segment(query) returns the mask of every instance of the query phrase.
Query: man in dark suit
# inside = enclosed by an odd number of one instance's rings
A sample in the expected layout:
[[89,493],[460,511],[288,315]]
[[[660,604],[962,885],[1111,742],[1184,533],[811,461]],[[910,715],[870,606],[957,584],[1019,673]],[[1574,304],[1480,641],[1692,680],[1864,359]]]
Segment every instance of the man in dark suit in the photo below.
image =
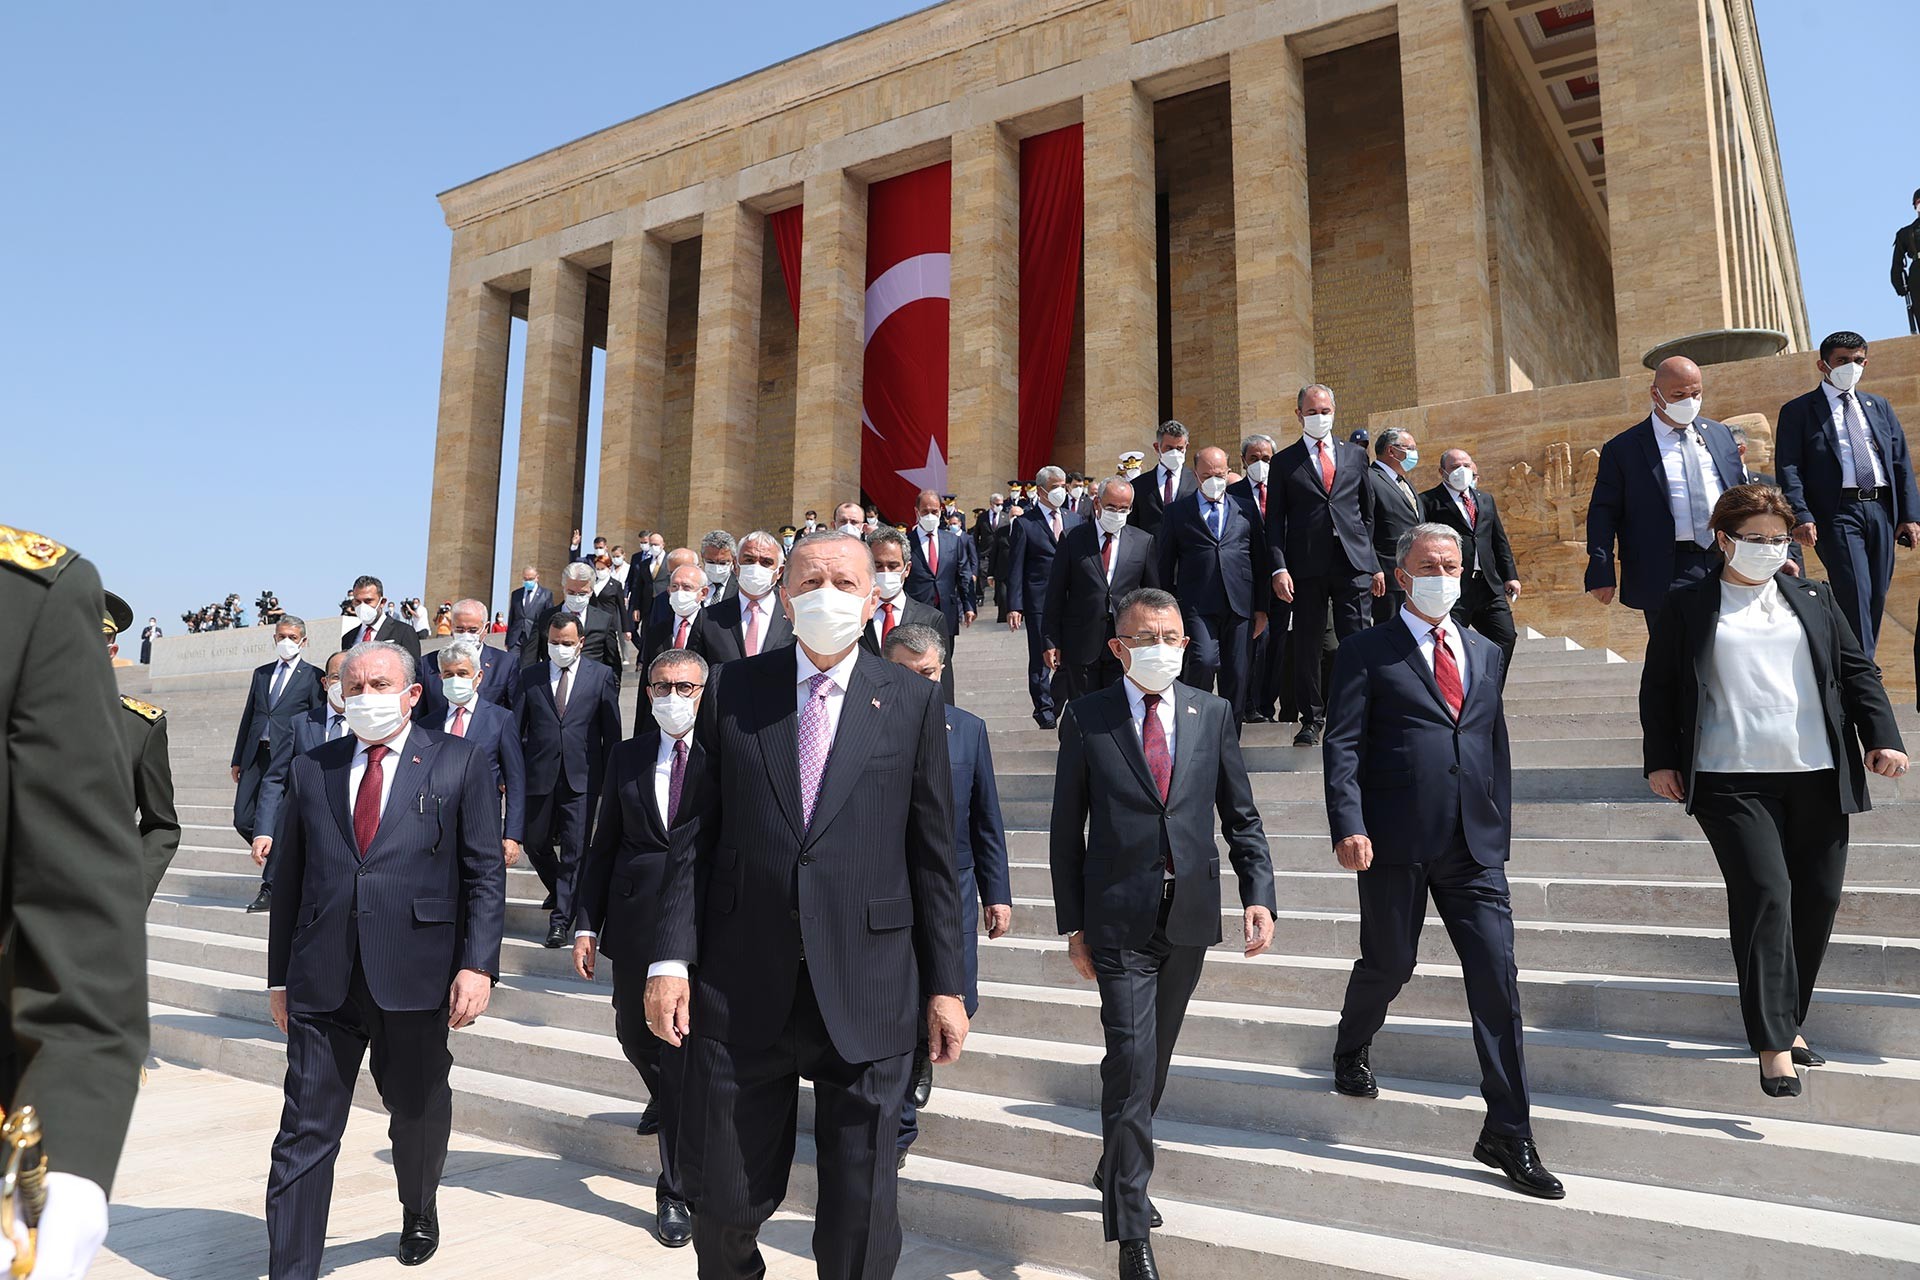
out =
[[796,545],[781,591],[798,643],[730,664],[704,700],[697,731],[712,776],[689,822],[675,832],[646,999],[650,1029],[672,1044],[686,1043],[685,1096],[703,1102],[682,1116],[678,1158],[694,1212],[694,1241],[703,1277],[764,1275],[757,1232],[785,1197],[794,1148],[799,1076],[813,1080],[819,1210],[812,1240],[821,1276],[886,1280],[901,1250],[894,1146],[919,1024],[924,1018],[935,1065],[956,1060],[966,1033],[964,957],[945,710],[932,684],[860,649],[857,639],[874,611],[872,557],[856,537],[823,533]]
[[[486,644],[487,618],[485,603],[474,599],[462,599],[451,606],[452,639],[470,638],[479,649],[481,698],[510,713],[519,677],[519,664],[515,656]],[[426,661],[421,672],[422,696],[415,712],[416,719],[431,726],[440,724],[448,714],[447,702],[441,690],[439,663]]]
[[[230,762],[230,774],[237,787],[233,815],[235,829],[249,845],[262,830],[257,819],[260,790],[276,753],[289,749],[291,720],[323,699],[320,669],[302,659],[308,637],[304,620],[292,615],[283,615],[273,628],[276,659],[255,669],[239,725]],[[262,885],[248,912],[266,911],[271,901],[269,882],[263,875]]]
[[1419,461],[1418,443],[1413,432],[1400,428],[1384,428],[1373,441],[1375,458],[1366,475],[1372,489],[1374,506],[1373,547],[1386,589],[1372,600],[1372,621],[1376,624],[1397,616],[1404,599],[1394,575],[1397,563],[1399,537],[1424,519],[1422,501],[1406,477],[1413,472]]
[[1098,982],[1107,1052],[1101,1069],[1104,1155],[1093,1180],[1102,1192],[1105,1238],[1119,1241],[1121,1280],[1149,1280],[1157,1275],[1148,1234],[1155,1213],[1146,1193],[1153,1166],[1152,1125],[1180,1028],[1208,947],[1221,941],[1220,861],[1214,841],[1216,813],[1238,881],[1247,957],[1259,955],[1272,943],[1276,899],[1268,848],[1240,752],[1238,722],[1225,699],[1174,682],[1186,643],[1182,606],[1163,590],[1141,589],[1122,600],[1113,651],[1128,669],[1124,682],[1070,703],[1062,720],[1050,836],[1050,860],[1058,929],[1067,936],[1069,959],[1082,978]]
[[1065,498],[1065,471],[1057,466],[1047,466],[1038,473],[1039,494],[1030,510],[1014,523],[1010,538],[1009,584],[1007,622],[1012,631],[1027,630],[1029,657],[1028,683],[1036,724],[1045,729],[1054,728],[1057,722],[1052,673],[1044,659],[1046,647],[1044,610],[1047,588],[1058,544],[1065,534],[1083,523],[1078,517],[1059,510]]
[[1160,584],[1158,551],[1152,536],[1128,524],[1135,501],[1134,486],[1120,477],[1108,477],[1095,494],[1094,519],[1068,532],[1055,555],[1042,616],[1048,646],[1043,658],[1059,675],[1067,701],[1107,687],[1121,679],[1122,669],[1106,643],[1114,636],[1117,603],[1134,589]]
[[715,666],[793,642],[791,626],[779,604],[776,590],[785,555],[779,541],[766,531],[754,531],[742,539],[737,550],[739,594],[696,613],[696,635],[686,645]]
[[1256,506],[1227,495],[1228,457],[1221,448],[1202,448],[1194,463],[1199,490],[1165,509],[1157,537],[1160,584],[1180,601],[1188,644],[1186,652],[1186,683],[1209,692],[1217,688],[1232,708],[1236,727],[1246,714],[1253,642],[1266,627],[1271,576],[1265,535]]
[[[963,1001],[969,1020],[978,1012],[978,936],[973,924],[976,903],[989,939],[1000,939],[1010,928],[1012,892],[1005,836],[985,721],[968,711],[949,705],[945,712],[955,809],[956,868],[962,907],[966,984]],[[886,642],[885,658],[938,684],[945,671],[944,642],[935,628],[910,623],[893,629]],[[925,1037],[916,1047],[911,1085],[902,1115],[898,1147],[900,1165],[918,1135],[917,1112],[930,1098],[934,1076]]]
[[1893,571],[1896,543],[1910,548],[1920,541],[1920,499],[1904,429],[1886,398],[1857,389],[1867,363],[1867,342],[1857,333],[1843,331],[1828,335],[1820,344],[1820,386],[1781,406],[1776,433],[1776,454],[1782,491],[1796,514],[1795,540],[1817,552],[1834,591],[1867,656],[1873,659]]
[[548,660],[547,641],[553,622],[563,614],[572,616],[581,630],[583,655],[609,671],[617,691],[620,682],[622,658],[617,615],[592,602],[592,568],[585,562],[573,561],[562,570],[562,601],[545,612],[528,638],[529,648],[522,653],[522,667],[535,663]]
[[[912,599],[904,590],[908,552],[907,535],[890,527],[882,527],[866,537],[865,541],[874,562],[876,586],[876,607],[870,621],[862,630],[858,643],[870,653],[880,657],[884,652],[884,641],[896,627],[903,625],[929,626],[945,638],[946,617],[934,606]],[[953,670],[949,664],[943,671],[941,681],[943,700],[951,707],[955,699]]]
[[[1243,722],[1270,722],[1276,717],[1276,702],[1286,699],[1287,667],[1285,663],[1287,634],[1291,619],[1291,606],[1271,596],[1270,579],[1266,580],[1268,624],[1252,642]],[[1269,502],[1272,462],[1278,444],[1270,435],[1256,434],[1244,438],[1241,448],[1242,478],[1227,487],[1228,496],[1254,514],[1263,549],[1266,542],[1265,523]]]
[[[506,866],[513,867],[521,856],[525,830],[526,778],[518,725],[513,711],[484,699],[486,674],[479,659],[488,649],[469,636],[453,640],[428,659],[436,670],[436,686],[442,690],[437,717],[420,721],[430,728],[471,741],[491,766],[503,807],[502,850]],[[504,661],[495,666],[516,670]]]
[[1315,746],[1326,717],[1321,686],[1320,646],[1331,614],[1335,634],[1341,641],[1367,626],[1369,596],[1382,595],[1386,586],[1373,547],[1374,496],[1365,450],[1333,439],[1334,401],[1332,389],[1317,383],[1301,389],[1296,398],[1296,415],[1302,423],[1303,437],[1277,454],[1267,518],[1274,595],[1292,606],[1292,674],[1300,726],[1294,745]]
[[709,665],[700,655],[680,648],[664,652],[649,666],[646,692],[651,708],[633,738],[615,746],[609,759],[595,834],[579,872],[574,958],[575,972],[592,981],[600,951],[615,959],[612,996],[617,1040],[647,1089],[648,1101],[637,1131],[643,1136],[657,1135],[660,1165],[656,1186],[655,1236],[667,1247],[680,1248],[692,1241],[691,1215],[677,1160],[682,1104],[683,1051],[653,1034],[645,1022],[645,978],[657,935],[657,914],[669,860],[669,835],[695,808],[708,775],[704,750],[693,734],[695,718],[709,678]]
[[940,495],[931,490],[923,490],[916,499],[916,524],[908,535],[909,565],[905,588],[909,597],[940,609],[946,620],[946,635],[955,639],[963,625],[970,625],[975,615],[971,577],[961,537],[947,527],[942,516]]
[[964,517],[958,511],[949,511],[943,515],[948,532],[959,542],[962,558],[961,575],[969,609],[967,625],[976,617],[981,597],[982,578],[980,553],[978,543],[968,531]]
[[602,666],[582,659],[579,619],[568,611],[553,617],[546,640],[550,659],[526,670],[515,712],[527,778],[526,852],[548,893],[543,906],[551,913],[545,945],[554,949],[566,943],[574,916],[573,898],[576,869],[584,849],[607,755],[621,735],[617,685]]
[[642,659],[643,669],[650,670],[654,659],[667,649],[689,649],[704,654],[707,606],[713,602],[716,592],[696,564],[682,562],[669,576],[666,591],[656,596],[654,607],[647,620]]
[[1421,494],[1424,521],[1449,526],[1461,537],[1464,566],[1460,597],[1450,615],[1459,626],[1470,627],[1497,645],[1502,653],[1501,680],[1503,687],[1516,645],[1517,633],[1510,606],[1522,592],[1517,567],[1505,528],[1492,497],[1478,488],[1479,469],[1466,449],[1444,450],[1439,463],[1441,483]]
[[976,533],[985,562],[985,567],[993,585],[994,601],[999,620],[1003,621],[1007,610],[1007,578],[1010,559],[1010,537],[1016,504],[1011,500],[995,494],[995,499],[988,509],[988,536],[981,537]]
[[446,1157],[451,1121],[449,1030],[469,1025],[486,1011],[498,965],[505,900],[498,799],[491,769],[472,745],[410,721],[418,691],[411,655],[400,646],[379,642],[349,652],[340,674],[352,734],[293,760],[273,862],[276,888],[270,925],[267,978],[272,1018],[288,1038],[285,1106],[273,1148],[266,1202],[272,1276],[304,1279],[319,1275],[337,1149],[350,1112],[359,1063],[371,1042],[374,1078],[391,1117],[393,1164],[404,1213],[397,1256],[407,1266],[431,1258],[440,1239],[435,1197]]
[[1154,467],[1134,480],[1136,497],[1130,525],[1156,536],[1164,512],[1174,501],[1197,492],[1199,482],[1187,464],[1189,437],[1188,429],[1177,420],[1169,419],[1158,427],[1153,447],[1156,456]]
[[532,660],[530,656],[534,647],[530,642],[539,620],[554,604],[552,592],[539,584],[537,568],[530,565],[524,567],[521,588],[510,596],[508,607],[508,629],[505,635],[506,650],[519,654],[521,666]]
[[356,626],[346,629],[341,638],[340,648],[344,651],[362,643],[381,641],[399,644],[413,657],[417,666],[420,659],[419,634],[411,624],[394,616],[389,609],[381,579],[362,574],[353,584],[351,596]]
[[1339,865],[1358,874],[1361,949],[1345,995],[1333,1059],[1335,1085],[1347,1096],[1377,1097],[1369,1049],[1393,999],[1413,973],[1428,897],[1448,929],[1461,965],[1488,1112],[1474,1155],[1530,1195],[1558,1200],[1565,1191],[1541,1163],[1530,1129],[1506,862],[1511,838],[1510,752],[1501,694],[1503,657],[1498,647],[1450,620],[1464,566],[1461,538],[1450,526],[1427,522],[1404,534],[1397,573],[1409,600],[1400,615],[1345,642],[1337,654],[1323,758],[1330,829]]
[[630,563],[625,583],[626,598],[622,629],[632,644],[636,657],[636,669],[644,672],[644,625],[652,610],[657,584],[656,571],[665,552],[657,553],[649,535],[641,541],[635,560]]
[[[272,756],[260,783],[255,820],[256,835],[251,843],[251,855],[257,866],[266,867],[277,830],[292,760],[333,739],[347,736],[338,672],[346,656],[345,651],[329,653],[320,680],[321,698],[312,708],[291,718],[288,735]],[[270,884],[270,873],[263,875],[263,883]]]
[[711,589],[708,599],[709,603],[716,604],[737,594],[736,560],[737,546],[732,534],[724,530],[713,530],[702,536],[699,548],[702,572]]
[[1609,440],[1601,449],[1587,520],[1588,563],[1584,583],[1589,596],[1607,605],[1616,597],[1615,546],[1618,542],[1620,601],[1641,612],[1657,609],[1670,589],[1704,577],[1721,562],[1707,521],[1722,491],[1739,483],[1744,474],[1730,433],[1722,423],[1698,417],[1704,382],[1697,364],[1677,355],[1662,362],[1654,374],[1650,416]]

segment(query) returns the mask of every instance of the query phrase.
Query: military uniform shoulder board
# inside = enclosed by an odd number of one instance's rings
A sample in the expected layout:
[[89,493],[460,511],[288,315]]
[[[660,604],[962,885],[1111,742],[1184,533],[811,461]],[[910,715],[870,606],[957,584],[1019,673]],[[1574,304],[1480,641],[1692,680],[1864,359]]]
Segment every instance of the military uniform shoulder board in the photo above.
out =
[[0,562],[51,583],[65,567],[77,558],[77,554],[67,547],[39,534],[0,524]]
[[141,716],[151,722],[156,721],[164,715],[163,709],[150,703],[125,695],[121,695],[121,702],[126,709]]

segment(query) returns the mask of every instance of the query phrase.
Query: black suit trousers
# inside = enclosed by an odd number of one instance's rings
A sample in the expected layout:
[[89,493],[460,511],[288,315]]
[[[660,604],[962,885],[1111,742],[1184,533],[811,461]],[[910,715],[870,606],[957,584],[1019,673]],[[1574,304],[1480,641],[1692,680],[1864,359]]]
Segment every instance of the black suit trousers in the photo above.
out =
[[1149,1232],[1148,1185],[1154,1165],[1152,1122],[1165,1087],[1171,1057],[1206,955],[1206,947],[1171,944],[1164,930],[1172,897],[1163,898],[1156,931],[1142,948],[1091,948],[1100,996],[1105,1048],[1101,1071],[1103,1218],[1106,1240],[1145,1240]]
[[1463,583],[1462,595],[1450,615],[1459,625],[1470,627],[1500,648],[1505,658],[1502,674],[1502,688],[1510,671],[1517,640],[1517,633],[1509,602],[1502,587],[1488,582],[1484,575],[1475,573]]
[[328,1014],[293,1012],[289,1018],[285,1098],[279,1131],[273,1143],[266,1201],[271,1280],[311,1280],[319,1275],[338,1150],[351,1107],[362,1059],[371,1045],[373,1078],[390,1116],[389,1134],[400,1201],[406,1213],[432,1213],[448,1150],[452,1104],[446,1004],[435,1010],[390,1012],[375,1005],[356,955],[344,1004]]
[[1188,612],[1185,617],[1189,640],[1183,675],[1184,682],[1203,691],[1216,692],[1229,702],[1238,726],[1247,709],[1252,667],[1252,621],[1230,613],[1211,615]]
[[[1293,682],[1299,719],[1304,723],[1321,724],[1326,720],[1319,643],[1330,618],[1339,641],[1369,626],[1371,575],[1350,574],[1295,578],[1293,607]],[[1307,644],[1298,643],[1303,636]]]
[[633,958],[624,963],[613,961],[612,996],[616,1036],[626,1057],[638,1072],[649,1095],[649,1105],[659,1122],[658,1142],[661,1171],[656,1183],[657,1197],[685,1201],[677,1164],[678,1135],[681,1123],[685,1050],[656,1038],[646,1024],[644,996],[647,970],[643,951],[635,946]]
[[525,836],[524,849],[544,887],[554,896],[555,902],[549,923],[569,926],[573,920],[575,882],[589,832],[589,822],[595,799],[591,794],[572,791],[562,777],[550,793],[526,796]]
[[1838,810],[1833,770],[1792,773],[1696,773],[1694,780],[1694,815],[1713,849],[1727,886],[1731,941],[1746,1033],[1755,1053],[1790,1049],[1806,1018],[1842,893],[1850,826],[1848,816]]
[[1046,667],[1043,655],[1047,647],[1044,632],[1044,619],[1041,610],[1035,609],[1023,614],[1022,627],[1026,634],[1029,657],[1028,685],[1035,711],[1054,711],[1056,706],[1055,685],[1056,673]]
[[1119,661],[1109,650],[1103,650],[1096,662],[1085,664],[1062,663],[1059,677],[1064,686],[1059,692],[1068,700],[1085,696],[1116,684],[1124,677],[1124,670]]
[[850,1064],[839,1057],[822,1020],[806,964],[801,964],[788,1023],[771,1046],[751,1049],[694,1034],[685,1046],[685,1095],[689,1102],[681,1122],[678,1153],[681,1178],[692,1206],[699,1280],[755,1280],[766,1272],[756,1240],[761,1227],[785,1198],[795,1147],[799,1078],[812,1080],[818,1192],[813,1243],[820,1280],[891,1280],[903,1244],[897,1210],[896,1140],[911,1069],[912,1051],[872,1062]]
[[1357,874],[1361,918],[1360,955],[1351,974],[1341,1014],[1335,1052],[1346,1055],[1368,1045],[1384,1023],[1390,1003],[1413,974],[1429,893],[1460,960],[1488,1110],[1485,1130],[1500,1135],[1527,1136],[1531,1133],[1522,1046],[1522,1029],[1509,888],[1503,868],[1484,866],[1474,859],[1458,831],[1448,851],[1428,862],[1409,865],[1375,865]]
[[1827,572],[1835,597],[1868,658],[1873,659],[1894,566],[1896,532],[1890,505],[1887,499],[1864,502],[1842,498],[1831,519],[1818,526],[1815,550]]

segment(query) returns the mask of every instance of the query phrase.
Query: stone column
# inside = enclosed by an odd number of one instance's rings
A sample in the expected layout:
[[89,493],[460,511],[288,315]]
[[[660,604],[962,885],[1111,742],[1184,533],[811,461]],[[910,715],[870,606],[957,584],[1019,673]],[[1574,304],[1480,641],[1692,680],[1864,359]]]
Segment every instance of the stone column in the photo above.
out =
[[509,296],[485,284],[454,285],[449,290],[434,467],[425,598],[435,600],[470,597],[492,601],[511,314]]
[[1398,11],[1408,199],[1412,317],[1417,397],[1422,405],[1492,394],[1496,375],[1474,19],[1466,0],[1401,0]]
[[1240,414],[1243,435],[1261,431],[1286,439],[1298,389],[1314,379],[1311,245],[1303,72],[1300,58],[1282,37],[1233,51],[1229,63],[1232,129]]
[[794,465],[794,506],[815,509],[828,521],[833,505],[859,499],[860,475],[867,208],[866,184],[841,169],[808,176],[803,185],[803,228]]
[[952,137],[952,180],[948,488],[958,496],[964,509],[983,502],[994,487],[1017,470],[1019,411],[1019,232],[1020,176],[1019,142],[991,122],[968,128]]
[[579,469],[581,405],[588,392],[582,372],[584,365],[587,272],[564,259],[548,259],[532,267],[528,312],[513,550],[514,566],[536,565],[548,586],[557,588],[572,528],[579,527],[582,494],[575,484]]
[[1623,374],[1639,369],[1642,353],[1663,341],[1731,325],[1730,286],[1722,245],[1727,232],[1719,195],[1722,158],[1717,149],[1704,9],[1699,0],[1619,0],[1595,6],[1598,71],[1601,83],[1608,207],[1620,369]]
[[613,243],[596,527],[625,542],[638,527],[657,528],[662,523],[661,456],[670,244],[656,237],[638,232]]
[[751,524],[753,505],[751,452],[757,415],[760,314],[765,228],[763,215],[740,203],[708,211],[703,218],[693,413],[692,454],[688,485],[689,539],[714,528],[743,533]]
[[1147,447],[1157,423],[1159,400],[1157,331],[1154,109],[1152,102],[1129,81],[1084,95],[1084,223],[1086,460],[1104,476],[1122,450]]

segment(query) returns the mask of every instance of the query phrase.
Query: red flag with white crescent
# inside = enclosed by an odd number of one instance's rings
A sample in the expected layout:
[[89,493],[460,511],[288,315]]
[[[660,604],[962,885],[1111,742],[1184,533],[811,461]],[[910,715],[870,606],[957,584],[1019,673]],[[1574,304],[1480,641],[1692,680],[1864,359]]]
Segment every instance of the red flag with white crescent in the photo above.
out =
[[924,488],[944,494],[947,482],[951,186],[951,164],[943,163],[870,185],[869,192],[861,481],[882,519],[896,524],[912,521],[915,495]]

